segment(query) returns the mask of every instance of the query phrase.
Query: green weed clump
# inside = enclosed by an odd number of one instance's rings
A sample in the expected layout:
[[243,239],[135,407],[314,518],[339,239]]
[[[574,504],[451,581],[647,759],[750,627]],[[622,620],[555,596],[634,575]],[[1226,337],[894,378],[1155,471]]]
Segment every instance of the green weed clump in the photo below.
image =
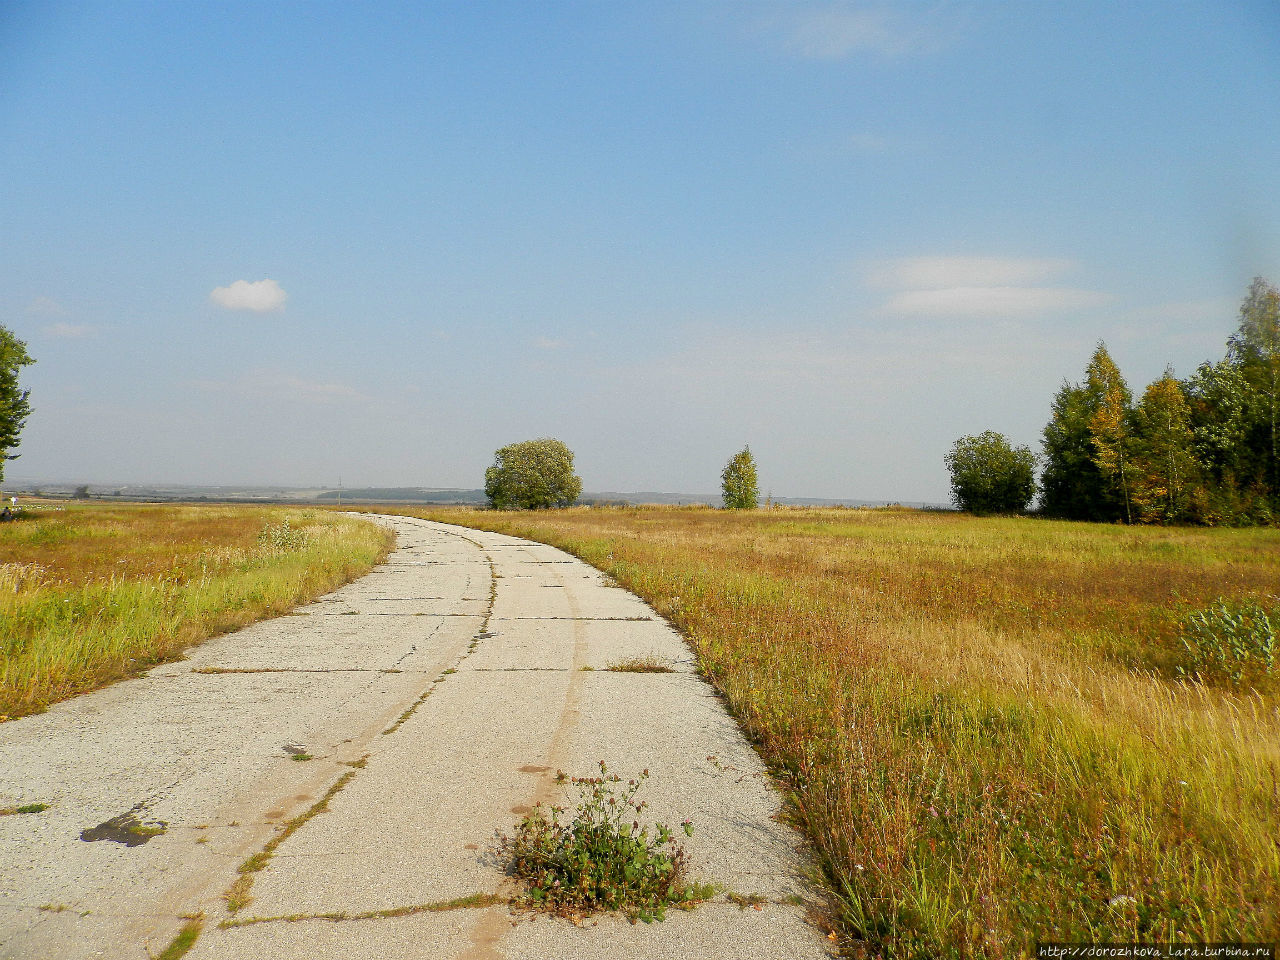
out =
[[[537,805],[511,836],[500,835],[498,848],[511,858],[513,873],[528,884],[528,903],[567,915],[582,915],[602,911],[620,910],[634,921],[663,920],[666,906],[688,908],[704,897],[702,888],[686,882],[686,857],[670,826],[655,822],[652,832],[639,821],[648,802],[635,799],[649,771],[619,787],[622,778],[609,772],[604,761],[600,761],[600,777],[567,778],[579,793],[579,803],[571,820],[564,821],[565,807]],[[692,823],[686,820],[681,826],[686,834],[692,836]]]
[[268,523],[259,534],[258,539],[260,550],[267,554],[274,555],[300,550],[308,544],[309,536],[306,530],[293,528],[287,515],[279,523],[273,524]]
[[1188,616],[1184,622],[1181,639],[1190,661],[1186,673],[1208,679],[1222,681],[1238,686],[1274,677],[1277,667],[1277,635],[1272,616],[1260,602],[1251,600],[1236,604],[1220,598],[1215,603]]

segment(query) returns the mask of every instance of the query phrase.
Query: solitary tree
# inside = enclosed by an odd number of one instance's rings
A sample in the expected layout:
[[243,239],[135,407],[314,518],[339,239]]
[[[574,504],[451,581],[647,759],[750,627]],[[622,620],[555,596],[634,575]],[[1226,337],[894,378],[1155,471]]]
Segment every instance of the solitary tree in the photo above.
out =
[[1005,436],[988,430],[979,436],[964,437],[955,442],[945,461],[951,475],[952,500],[959,509],[978,514],[1019,512],[1027,507],[1035,493],[1034,473],[1036,457],[1027,446],[1012,447]]
[[574,472],[574,455],[562,441],[548,437],[506,445],[495,452],[495,463],[485,471],[485,492],[491,506],[496,509],[540,509],[569,506],[576,501],[582,490],[581,480]]
[[748,445],[728,462],[722,472],[722,498],[725,509],[756,509],[758,502],[758,486],[756,465]]
[[17,338],[4,326],[0,325],[0,481],[3,477],[5,461],[15,459],[19,455],[8,453],[11,448],[18,446],[20,433],[30,412],[29,391],[19,389],[18,374],[21,367],[34,362],[27,352],[25,343]]

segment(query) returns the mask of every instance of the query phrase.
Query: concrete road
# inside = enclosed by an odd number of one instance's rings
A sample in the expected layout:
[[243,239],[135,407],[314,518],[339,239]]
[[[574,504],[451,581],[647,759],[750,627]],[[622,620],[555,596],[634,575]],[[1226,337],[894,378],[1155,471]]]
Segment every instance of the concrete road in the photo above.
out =
[[[827,938],[805,918],[813,895],[800,878],[799,838],[774,819],[780,804],[757,758],[695,668],[689,648],[649,607],[583,563],[546,545],[419,520],[387,517],[398,533],[397,550],[371,574],[289,615],[208,641],[183,661],[0,727],[0,808],[49,803],[44,812],[0,816],[0,956],[9,960],[152,957],[163,951],[190,917],[203,915],[203,930],[189,957],[202,960],[400,958],[790,958],[827,956]],[[576,924],[491,903],[517,892],[494,849],[494,831],[511,829],[535,802],[569,800],[554,774],[593,775],[600,758],[624,777],[650,770],[644,793],[655,821],[695,823],[695,835],[685,842],[695,877],[722,890],[713,901],[648,926],[605,915]],[[612,672],[603,668],[635,656],[669,663],[671,673]]]

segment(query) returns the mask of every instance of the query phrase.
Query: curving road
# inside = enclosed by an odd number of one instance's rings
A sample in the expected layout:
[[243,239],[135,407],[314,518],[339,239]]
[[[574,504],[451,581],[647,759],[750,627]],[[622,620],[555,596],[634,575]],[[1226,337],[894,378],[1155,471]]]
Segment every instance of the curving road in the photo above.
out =
[[[192,960],[408,958],[791,958],[827,956],[826,937],[807,921],[798,837],[774,819],[779,804],[758,759],[695,668],[689,648],[650,608],[581,562],[546,545],[409,518],[383,517],[398,532],[397,550],[375,572],[292,614],[205,642],[181,661],[0,727],[0,809],[47,802],[45,812],[0,816],[0,956],[9,960],[144,959],[161,953],[191,916],[204,915]],[[522,914],[483,899],[515,892],[491,848],[495,830],[508,829],[536,802],[566,799],[553,774],[592,775],[600,758],[625,777],[649,769],[644,796],[655,820],[696,824],[687,848],[694,876],[723,890],[712,902],[648,926],[606,916],[583,924]],[[674,668],[670,673],[612,672],[604,667],[634,657],[656,657]]]

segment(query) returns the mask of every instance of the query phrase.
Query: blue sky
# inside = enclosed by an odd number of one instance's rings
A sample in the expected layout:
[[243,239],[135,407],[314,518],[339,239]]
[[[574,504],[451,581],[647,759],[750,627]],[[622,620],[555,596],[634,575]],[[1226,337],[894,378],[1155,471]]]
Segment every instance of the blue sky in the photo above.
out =
[[1280,5],[1268,0],[1195,2],[665,3],[73,3],[0,1],[0,321],[25,340],[38,363],[24,372],[34,409],[7,477],[126,482],[478,486],[497,446],[549,434],[571,445],[587,490],[713,492],[728,457],[750,442],[765,491],[787,496],[946,501],[945,453],[955,438],[991,429],[1035,447],[1062,379],[1078,380],[1096,341],[1105,340],[1136,392],[1171,364],[1180,376],[1222,353],[1250,278],[1280,276]]

